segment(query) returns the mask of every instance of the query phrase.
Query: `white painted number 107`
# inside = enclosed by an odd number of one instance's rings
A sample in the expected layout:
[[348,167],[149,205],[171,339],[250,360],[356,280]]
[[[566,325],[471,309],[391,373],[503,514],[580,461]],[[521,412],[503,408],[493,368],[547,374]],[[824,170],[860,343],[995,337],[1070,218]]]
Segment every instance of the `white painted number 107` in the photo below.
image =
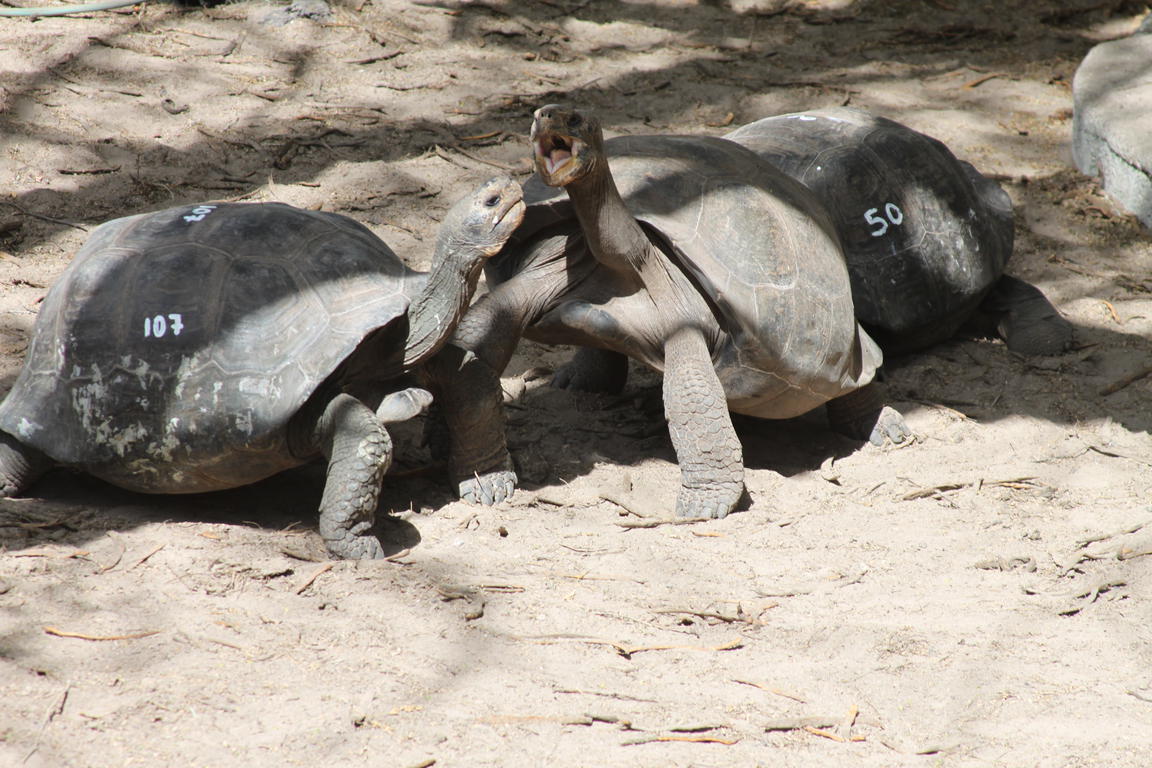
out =
[[904,219],[904,215],[900,208],[893,203],[886,203],[883,208],[883,216],[879,215],[879,208],[872,208],[866,211],[864,215],[865,221],[871,226],[876,227],[869,232],[874,237],[879,237],[887,233],[890,224],[894,226],[900,225]]
[[165,315],[160,314],[144,319],[144,335],[147,339],[151,337],[160,338],[166,336],[169,332],[175,336],[179,336],[184,327],[181,313],[172,313]]
[[200,205],[193,209],[190,214],[183,216],[183,220],[190,223],[203,220],[206,216],[212,212],[218,206],[212,205]]

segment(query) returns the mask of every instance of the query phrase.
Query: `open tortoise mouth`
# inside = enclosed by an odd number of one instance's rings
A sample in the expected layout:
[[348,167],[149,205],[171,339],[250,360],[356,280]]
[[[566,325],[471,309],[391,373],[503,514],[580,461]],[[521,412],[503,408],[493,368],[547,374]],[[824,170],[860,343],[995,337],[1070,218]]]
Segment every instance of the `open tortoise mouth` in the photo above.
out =
[[578,139],[549,131],[538,136],[535,143],[535,151],[539,167],[549,176],[553,176],[571,162],[578,151]]

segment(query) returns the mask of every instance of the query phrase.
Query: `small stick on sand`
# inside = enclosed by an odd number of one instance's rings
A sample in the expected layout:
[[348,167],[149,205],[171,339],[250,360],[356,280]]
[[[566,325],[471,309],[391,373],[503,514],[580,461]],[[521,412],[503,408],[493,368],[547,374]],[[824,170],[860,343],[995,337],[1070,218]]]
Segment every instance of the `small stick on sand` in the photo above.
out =
[[1115,393],[1152,374],[1152,366],[1146,366],[1130,374],[1103,388],[1098,392],[1099,396],[1107,396]]
[[819,716],[799,716],[797,717],[783,718],[769,721],[764,726],[764,730],[771,732],[780,731],[803,730],[809,728],[821,729],[835,727],[843,718],[829,716],[825,717]]
[[628,521],[616,522],[615,525],[625,529],[646,529],[655,528],[664,525],[686,525],[704,522],[712,519],[710,518],[669,518],[653,519],[649,518],[644,520],[636,521]]
[[297,595],[302,594],[306,589],[312,585],[319,576],[335,567],[333,562],[327,562],[322,565],[297,587],[295,591]]
[[779,696],[801,703],[807,703],[806,700],[797,695],[789,693],[780,689],[768,686],[757,682],[739,679],[733,679],[733,682],[754,687]]
[[713,744],[733,745],[739,743],[740,739],[725,739],[714,737],[661,736],[657,736],[621,742],[621,746],[630,746],[661,742],[715,743]]
[[973,89],[992,79],[999,78],[1008,78],[1011,76],[1007,73],[989,73],[966,83],[962,87],[965,89]]
[[67,631],[46,625],[43,629],[45,633],[56,637],[80,639],[90,641],[111,641],[139,639],[159,634],[160,630],[150,631],[120,635],[101,636]]
[[651,519],[651,515],[645,514],[636,509],[634,504],[619,495],[609,491],[600,491],[598,495],[600,499],[607,501],[620,507],[626,512],[642,519]]
[[163,549],[166,545],[164,542],[155,547],[135,562],[128,570],[132,570],[139,566],[158,552]]

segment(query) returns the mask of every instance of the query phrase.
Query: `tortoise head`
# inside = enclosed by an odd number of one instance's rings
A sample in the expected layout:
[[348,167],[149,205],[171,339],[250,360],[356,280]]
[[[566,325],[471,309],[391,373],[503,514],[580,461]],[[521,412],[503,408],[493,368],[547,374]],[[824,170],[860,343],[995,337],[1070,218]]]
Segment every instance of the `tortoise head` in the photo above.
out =
[[521,186],[509,176],[503,175],[489,179],[472,192],[453,205],[444,217],[441,225],[438,245],[440,250],[455,252],[463,251],[465,258],[479,257],[484,258],[494,255],[500,250],[522,220],[525,212]]
[[552,187],[565,186],[584,177],[598,165],[603,155],[603,136],[599,121],[593,116],[584,114],[573,108],[557,105],[547,105],[536,110],[530,135],[534,151],[535,164],[537,172],[544,183]]

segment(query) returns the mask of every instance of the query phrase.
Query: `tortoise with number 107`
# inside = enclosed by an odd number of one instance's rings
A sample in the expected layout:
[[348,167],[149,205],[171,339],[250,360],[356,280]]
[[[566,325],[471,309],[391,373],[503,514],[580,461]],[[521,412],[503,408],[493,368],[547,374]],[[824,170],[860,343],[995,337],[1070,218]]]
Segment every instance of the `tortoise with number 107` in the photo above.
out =
[[913,351],[948,338],[963,326],[979,335],[1001,335],[1010,349],[1023,354],[1050,355],[1064,351],[1072,342],[1071,326],[1036,287],[1003,273],[1013,248],[1013,212],[1010,198],[998,184],[959,159],[940,141],[896,122],[855,109],[833,108],[764,118],[730,132],[723,138],[741,144],[814,191],[831,213],[847,259],[857,317],[887,352]]
[[[24,367],[0,409],[0,497],[19,494],[53,464],[71,465],[128,490],[155,493],[203,492],[246,485],[323,455],[329,463],[319,515],[319,530],[331,555],[344,558],[382,558],[381,543],[369,534],[382,478],[391,460],[391,441],[383,424],[416,416],[432,398],[410,375],[438,354],[470,300],[486,258],[498,251],[524,215],[520,186],[505,176],[485,183],[450,209],[442,224],[430,274],[412,271],[370,230],[347,217],[274,203],[189,205],[110,221],[97,228],[44,300]],[[511,494],[512,469],[500,467],[472,480]],[[498,387],[488,398],[499,402]]]

